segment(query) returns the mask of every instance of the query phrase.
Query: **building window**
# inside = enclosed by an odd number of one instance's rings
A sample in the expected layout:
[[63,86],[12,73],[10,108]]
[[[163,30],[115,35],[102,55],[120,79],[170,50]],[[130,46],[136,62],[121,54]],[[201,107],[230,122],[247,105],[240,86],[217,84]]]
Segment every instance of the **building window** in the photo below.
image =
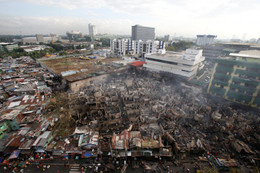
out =
[[164,63],[176,65],[178,65],[178,63],[174,62],[167,61],[163,60],[160,60],[152,58],[145,58],[148,60],[159,62]]
[[193,65],[183,64],[181,65],[186,66],[192,67],[191,66]]
[[184,70],[180,70],[184,72],[190,73],[191,71]]

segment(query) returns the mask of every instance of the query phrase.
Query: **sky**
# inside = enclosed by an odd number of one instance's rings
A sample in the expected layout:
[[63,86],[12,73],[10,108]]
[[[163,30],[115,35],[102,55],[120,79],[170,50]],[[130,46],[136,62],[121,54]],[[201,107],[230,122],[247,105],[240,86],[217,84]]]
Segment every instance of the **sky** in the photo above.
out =
[[155,27],[156,36],[161,36],[169,34],[173,36],[196,37],[197,34],[211,34],[216,35],[220,39],[243,39],[260,38],[260,0],[0,0],[0,34],[20,34],[24,35],[31,34],[54,34],[65,35],[68,30],[80,31],[84,34],[88,34],[88,23],[96,25],[97,33],[103,33],[123,35],[131,35],[131,26],[137,24],[146,26]]

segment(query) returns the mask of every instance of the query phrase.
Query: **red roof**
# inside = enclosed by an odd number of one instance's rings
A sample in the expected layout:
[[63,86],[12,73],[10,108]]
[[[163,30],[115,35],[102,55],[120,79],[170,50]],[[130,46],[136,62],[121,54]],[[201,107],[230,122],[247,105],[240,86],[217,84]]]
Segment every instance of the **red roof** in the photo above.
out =
[[132,62],[131,65],[138,67],[142,67],[143,65],[144,63],[145,65],[145,61],[134,61],[136,62]]

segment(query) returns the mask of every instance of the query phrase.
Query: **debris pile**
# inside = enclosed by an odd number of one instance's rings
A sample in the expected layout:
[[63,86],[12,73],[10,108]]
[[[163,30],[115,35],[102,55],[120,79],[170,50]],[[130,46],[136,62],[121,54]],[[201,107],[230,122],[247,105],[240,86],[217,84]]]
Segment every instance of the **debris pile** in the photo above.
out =
[[56,77],[39,66],[27,56],[14,60],[5,58],[0,64],[3,70],[1,77],[1,110],[0,123],[1,127],[0,142],[0,156],[6,160],[11,161],[22,156],[26,158],[43,160],[52,157],[77,157],[102,167],[101,170],[110,171],[116,169],[126,170],[130,162],[134,168],[139,167],[139,161],[149,158],[150,162],[142,163],[144,170],[160,171],[162,165],[167,169],[166,165],[180,166],[188,162],[194,164],[197,170],[205,162],[216,168],[238,167],[242,165],[259,165],[260,121],[258,113],[251,108],[242,109],[234,107],[225,101],[220,101],[207,95],[202,88],[167,77],[163,77],[158,74],[148,73],[132,68],[114,72],[110,74],[103,80],[90,79],[89,84],[77,92],[57,93],[51,97],[52,89],[57,81]]

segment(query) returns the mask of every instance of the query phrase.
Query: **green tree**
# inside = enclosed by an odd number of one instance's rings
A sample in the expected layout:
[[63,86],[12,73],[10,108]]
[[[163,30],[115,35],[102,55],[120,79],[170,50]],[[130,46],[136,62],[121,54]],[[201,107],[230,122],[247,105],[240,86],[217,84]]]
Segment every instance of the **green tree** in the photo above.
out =
[[195,45],[195,43],[191,42],[184,41],[181,41],[173,43],[166,48],[167,51],[182,51],[187,49]]
[[101,38],[100,41],[102,42],[102,46],[105,47],[109,47],[110,45],[110,39],[108,38]]
[[60,53],[59,51],[59,56],[64,56],[68,54],[66,51],[61,51]]

